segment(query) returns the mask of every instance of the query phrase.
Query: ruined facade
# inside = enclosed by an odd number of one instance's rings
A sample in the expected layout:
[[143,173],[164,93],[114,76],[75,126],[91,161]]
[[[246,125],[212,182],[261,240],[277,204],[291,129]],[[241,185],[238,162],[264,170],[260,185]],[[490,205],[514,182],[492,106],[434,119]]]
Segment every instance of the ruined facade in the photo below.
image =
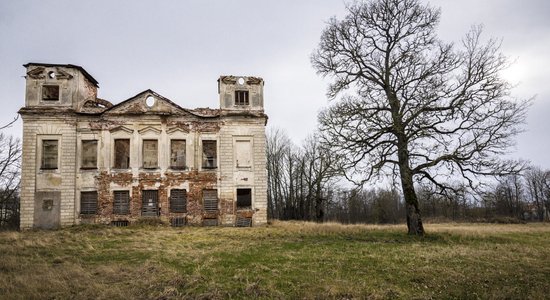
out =
[[245,226],[265,224],[267,217],[267,180],[265,146],[265,127],[267,120],[263,107],[263,80],[257,77],[237,76],[221,76],[218,80],[220,108],[186,109],[149,89],[115,105],[97,97],[98,82],[80,66],[30,63],[26,66],[26,91],[25,106],[19,110],[23,120],[23,150],[21,196],[21,228],[47,228],[84,223],[96,223],[125,225],[143,218],[158,218],[175,226],[186,225],[212,225]]

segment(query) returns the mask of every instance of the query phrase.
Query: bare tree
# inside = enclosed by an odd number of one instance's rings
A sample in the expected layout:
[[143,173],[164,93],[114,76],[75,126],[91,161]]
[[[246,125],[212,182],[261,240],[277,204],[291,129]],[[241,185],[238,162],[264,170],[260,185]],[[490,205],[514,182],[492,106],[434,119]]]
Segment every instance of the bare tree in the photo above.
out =
[[545,198],[550,195],[548,195],[547,186],[550,182],[550,173],[543,171],[540,167],[532,166],[525,173],[526,188],[532,204],[533,204],[536,210],[537,218],[540,221],[544,221],[546,208],[545,204],[548,200]]
[[349,178],[363,183],[383,174],[392,174],[399,178],[407,209],[408,234],[423,235],[424,231],[414,181],[428,182],[443,192],[454,192],[453,186],[447,184],[450,179],[460,175],[469,186],[475,187],[478,182],[478,175],[501,175],[514,173],[523,167],[521,162],[499,160],[513,142],[513,137],[521,131],[518,125],[524,121],[529,101],[517,101],[510,98],[511,85],[499,75],[508,65],[506,58],[500,53],[498,40],[491,39],[484,43],[481,39],[481,27],[474,27],[463,39],[460,49],[437,38],[436,31],[440,16],[440,10],[413,0],[372,0],[352,4],[347,7],[348,15],[342,20],[330,19],[312,56],[312,63],[319,74],[333,78],[328,90],[328,97],[344,96],[319,114],[320,128],[324,134],[323,140],[331,149],[347,158],[342,164]]
[[337,158],[335,155],[331,155],[321,144],[318,139],[318,135],[312,135],[305,140],[301,147],[294,147],[285,132],[276,128],[268,131],[267,136],[268,199],[268,214],[270,218],[287,219],[314,220],[322,223],[324,218],[327,196],[329,191],[328,187],[338,173],[333,167]]
[[0,227],[7,228],[5,227],[17,228],[18,226],[19,217],[18,194],[20,182],[20,169],[21,147],[19,140],[11,136],[7,136],[0,132]]

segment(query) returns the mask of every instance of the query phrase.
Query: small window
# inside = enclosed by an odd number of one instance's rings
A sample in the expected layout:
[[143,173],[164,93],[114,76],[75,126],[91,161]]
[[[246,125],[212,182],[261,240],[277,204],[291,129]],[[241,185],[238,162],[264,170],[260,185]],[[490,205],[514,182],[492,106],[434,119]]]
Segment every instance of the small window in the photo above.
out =
[[80,213],[86,215],[91,215],[96,214],[97,208],[97,194],[96,190],[91,192],[81,192],[80,203]]
[[58,101],[59,99],[59,86],[57,85],[46,85],[42,86],[42,100],[45,101]]
[[125,169],[129,168],[130,154],[130,140],[128,139],[116,139],[115,142],[115,155],[114,168],[121,169]]
[[172,227],[182,227],[186,225],[186,218],[184,217],[174,217],[176,218],[171,218],[170,222]]
[[252,225],[252,218],[246,217],[237,217],[236,223],[235,226],[238,227],[251,227]]
[[249,105],[249,92],[247,91],[235,91],[235,105]]
[[203,160],[202,167],[205,169],[212,169],[217,168],[217,164],[216,160],[217,154],[217,145],[215,140],[203,140],[202,144],[203,146]]
[[170,167],[173,169],[185,169],[186,165],[185,166],[186,160],[186,140],[171,140],[171,146]]
[[93,169],[97,168],[97,140],[83,140],[82,143],[81,164],[81,168],[86,169]]
[[179,213],[185,213],[187,205],[186,204],[186,190],[184,189],[172,189],[170,195],[170,212]]
[[218,209],[218,203],[217,192],[216,188],[211,190],[203,190],[203,207],[205,211],[210,212],[216,212]]
[[251,189],[237,189],[237,208],[250,208],[251,206]]
[[129,191],[115,191],[114,193],[113,214],[121,215],[125,215],[129,214],[129,201],[130,203]]
[[143,140],[143,168],[153,169],[158,167],[158,141],[156,140]]
[[42,143],[42,158],[41,169],[57,169],[58,167],[58,140],[43,140]]

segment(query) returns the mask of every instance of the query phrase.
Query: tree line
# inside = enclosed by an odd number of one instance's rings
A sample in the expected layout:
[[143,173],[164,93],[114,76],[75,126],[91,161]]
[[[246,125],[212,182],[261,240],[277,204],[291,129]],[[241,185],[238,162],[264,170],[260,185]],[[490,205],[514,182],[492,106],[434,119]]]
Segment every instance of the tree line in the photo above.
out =
[[[285,131],[279,128],[272,128],[267,132],[268,206],[268,215],[270,219],[291,220],[301,220],[321,222],[332,221],[344,223],[398,223],[405,222],[406,206],[403,196],[398,186],[392,183],[360,186],[349,184],[342,171],[338,157],[332,153],[322,144],[318,135],[309,136],[301,145],[294,145]],[[550,170],[544,170],[536,166],[530,166],[518,174],[505,175],[485,184],[474,192],[464,183],[449,183],[453,188],[453,193],[444,193],[428,184],[417,184],[419,205],[424,217],[436,221],[516,222],[521,221],[550,221]]]
[[21,157],[21,145],[20,140],[10,135],[3,134],[2,130],[11,126],[18,119],[16,118],[7,124],[0,127],[0,229],[19,229],[19,197],[20,179]]

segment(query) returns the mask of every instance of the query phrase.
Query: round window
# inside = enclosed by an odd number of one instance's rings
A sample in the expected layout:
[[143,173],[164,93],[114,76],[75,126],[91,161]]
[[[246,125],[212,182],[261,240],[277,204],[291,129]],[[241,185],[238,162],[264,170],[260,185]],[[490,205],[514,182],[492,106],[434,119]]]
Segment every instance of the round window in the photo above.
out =
[[243,85],[245,81],[244,78],[240,77],[237,82],[238,82],[239,85]]
[[156,101],[154,97],[153,96],[149,96],[147,97],[145,102],[147,106],[151,108],[152,107],[155,105]]

